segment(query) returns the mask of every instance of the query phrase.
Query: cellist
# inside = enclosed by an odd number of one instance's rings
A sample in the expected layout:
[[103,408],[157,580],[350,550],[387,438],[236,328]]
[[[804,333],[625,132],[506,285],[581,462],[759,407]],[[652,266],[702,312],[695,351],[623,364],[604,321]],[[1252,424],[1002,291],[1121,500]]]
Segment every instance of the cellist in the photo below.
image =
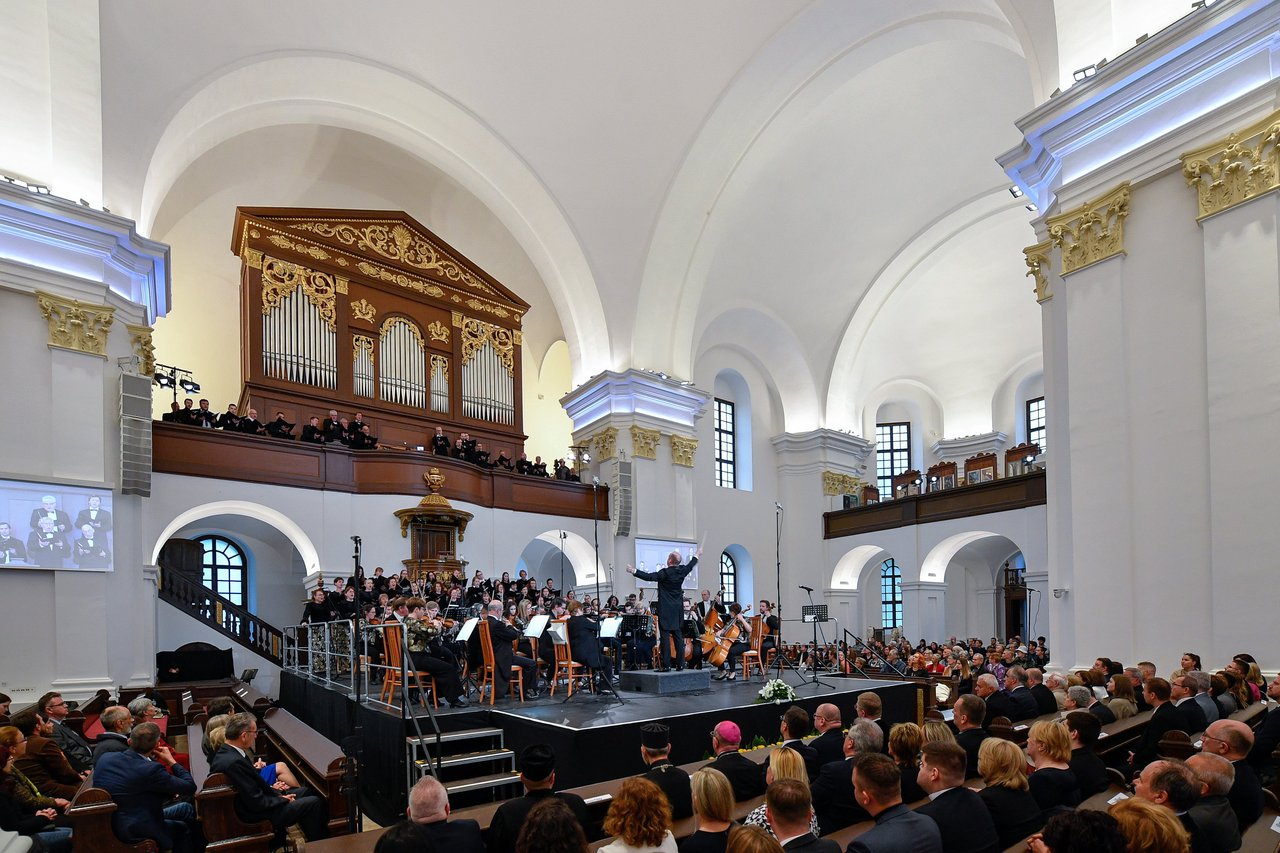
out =
[[736,680],[736,668],[739,657],[750,649],[751,629],[749,621],[744,617],[741,604],[734,602],[729,605],[728,617],[717,637],[723,650],[725,642],[729,642],[725,662],[719,665],[720,671],[712,679],[732,681]]

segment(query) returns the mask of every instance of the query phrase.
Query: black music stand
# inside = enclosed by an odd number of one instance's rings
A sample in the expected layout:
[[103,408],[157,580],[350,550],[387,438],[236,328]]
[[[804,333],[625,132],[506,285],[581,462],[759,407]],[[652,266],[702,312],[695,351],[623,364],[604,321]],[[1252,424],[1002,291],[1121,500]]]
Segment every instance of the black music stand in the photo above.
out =
[[[802,606],[802,621],[813,624],[813,647],[816,656],[818,628],[820,624],[830,621],[827,604],[811,604]],[[806,680],[810,684],[819,684],[831,688],[835,688],[833,684],[823,681],[819,678],[815,659],[811,668],[812,677]],[[811,601],[812,596],[810,592]]]

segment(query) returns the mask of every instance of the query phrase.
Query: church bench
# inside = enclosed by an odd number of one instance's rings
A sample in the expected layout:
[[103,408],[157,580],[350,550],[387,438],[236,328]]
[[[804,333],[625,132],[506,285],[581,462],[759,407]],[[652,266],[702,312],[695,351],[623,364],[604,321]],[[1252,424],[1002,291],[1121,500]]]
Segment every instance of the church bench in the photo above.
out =
[[339,746],[321,735],[288,712],[279,708],[270,708],[263,717],[266,738],[272,749],[296,774],[300,782],[326,801],[329,832],[335,836],[348,833],[348,802],[343,790],[343,777],[347,760]]
[[1001,716],[993,719],[988,728],[988,733],[992,736],[1012,741],[1020,746],[1025,746],[1030,727],[1037,722],[1044,721],[1055,721],[1061,719],[1061,712],[1057,711],[1020,721],[1012,722]]
[[204,720],[199,721],[188,725],[186,729],[189,753],[190,771],[192,778],[198,789],[202,786],[209,773],[209,764],[202,747],[204,732]]
[[195,798],[197,811],[207,843],[206,852],[211,853],[271,853],[275,832],[269,820],[246,824],[237,817],[234,808],[236,793],[223,773],[214,773],[207,776]]
[[237,684],[229,693],[235,703],[244,710],[253,713],[260,718],[273,706],[272,700],[264,694],[246,684]]
[[82,783],[65,814],[72,824],[73,844],[76,853],[155,853],[158,849],[157,843],[149,840],[135,843],[124,843],[115,836],[112,825],[113,816],[118,808],[107,791],[93,787],[91,774]]

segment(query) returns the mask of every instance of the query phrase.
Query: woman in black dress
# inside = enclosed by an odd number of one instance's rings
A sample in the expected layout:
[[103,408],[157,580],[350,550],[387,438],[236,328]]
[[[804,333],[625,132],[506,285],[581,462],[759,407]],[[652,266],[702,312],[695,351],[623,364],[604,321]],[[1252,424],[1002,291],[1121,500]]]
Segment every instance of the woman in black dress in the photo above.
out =
[[324,674],[326,667],[325,659],[327,624],[337,619],[337,612],[324,589],[319,587],[313,591],[312,599],[305,607],[301,622],[313,626],[307,629],[308,643],[311,654],[310,664],[313,674]]
[[1028,733],[1027,754],[1035,768],[1029,779],[1030,791],[1042,810],[1048,812],[1062,808],[1074,808],[1079,805],[1081,798],[1078,780],[1070,768],[1071,750],[1070,736],[1065,724],[1059,721],[1041,721],[1034,723]]
[[691,778],[692,799],[697,828],[695,832],[681,841],[679,847],[680,853],[725,853],[730,829],[733,825],[732,818],[735,802],[732,787],[727,778],[720,771],[713,768],[704,768],[695,772]]
[[888,753],[898,767],[901,774],[901,784],[902,802],[909,804],[923,799],[926,795],[918,783],[919,759],[924,740],[923,728],[914,723],[899,723],[891,727],[887,748]]
[[1041,808],[1029,790],[1026,761],[1022,752],[1013,742],[999,738],[986,738],[979,748],[978,770],[986,785],[978,794],[991,814],[997,830],[1001,847],[1006,848],[1040,830],[1044,823]]

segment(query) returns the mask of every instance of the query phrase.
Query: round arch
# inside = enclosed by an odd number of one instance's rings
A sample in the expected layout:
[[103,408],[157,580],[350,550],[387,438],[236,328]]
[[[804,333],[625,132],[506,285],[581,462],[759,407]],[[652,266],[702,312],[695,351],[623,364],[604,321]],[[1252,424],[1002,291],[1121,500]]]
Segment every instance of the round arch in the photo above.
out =
[[995,548],[1002,542],[1007,543],[1009,555],[1023,550],[1020,546],[1004,534],[988,531],[971,531],[947,537],[932,548],[921,564],[920,581],[944,583],[947,572],[957,554],[966,547],[982,544]]
[[606,318],[594,277],[581,246],[556,202],[537,177],[504,140],[472,114],[423,83],[345,56],[272,56],[228,70],[210,81],[175,112],[159,138],[147,168],[138,218],[141,232],[149,234],[164,200],[181,175],[205,152],[243,133],[270,126],[300,124],[332,126],[369,134],[399,147],[444,171],[484,203],[513,235],[541,275],[563,324],[577,383],[611,365]]
[[891,555],[883,547],[872,545],[861,545],[852,549],[841,557],[834,568],[829,584],[831,588],[855,591],[859,589],[860,580],[867,567],[874,563],[878,564]]
[[595,557],[593,545],[579,534],[555,528],[539,534],[522,548],[520,559],[528,568],[531,574],[541,579],[546,576],[539,567],[550,565],[549,560],[558,561],[561,550],[561,537],[563,533],[563,553],[566,566],[572,570],[572,586],[595,584],[601,568]]
[[320,570],[320,560],[317,549],[304,531],[294,522],[279,511],[267,506],[246,501],[228,500],[199,505],[180,514],[169,522],[153,546],[150,563],[156,564],[163,546],[171,537],[184,527],[208,518],[223,515],[244,516],[258,520],[276,529],[287,538],[300,555],[307,575]]

